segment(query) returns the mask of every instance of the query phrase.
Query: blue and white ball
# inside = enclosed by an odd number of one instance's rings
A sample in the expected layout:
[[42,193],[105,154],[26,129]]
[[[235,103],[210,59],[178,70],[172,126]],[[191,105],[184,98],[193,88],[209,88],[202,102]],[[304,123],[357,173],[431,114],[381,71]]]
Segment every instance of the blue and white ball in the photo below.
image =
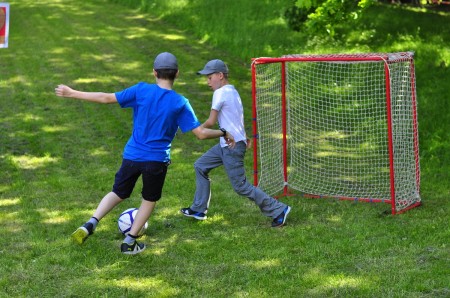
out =
[[[120,232],[124,235],[128,235],[129,231],[130,231],[136,215],[138,211],[138,208],[129,208],[121,213],[118,219],[118,228]],[[141,236],[144,234],[148,227],[148,222],[146,222],[139,232],[137,236]]]

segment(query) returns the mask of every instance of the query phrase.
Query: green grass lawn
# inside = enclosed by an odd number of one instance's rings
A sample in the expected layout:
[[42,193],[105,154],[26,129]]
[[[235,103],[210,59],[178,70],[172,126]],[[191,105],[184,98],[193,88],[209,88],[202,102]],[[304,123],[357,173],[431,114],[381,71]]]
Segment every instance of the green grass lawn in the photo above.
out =
[[[44,0],[11,0],[11,16],[9,48],[0,50],[0,222],[2,229],[0,240],[0,297],[338,297],[450,297],[449,162],[449,127],[448,84],[450,60],[449,37],[449,14],[394,6],[375,6],[358,28],[342,28],[347,33],[344,39],[330,43],[295,33],[289,37],[290,42],[278,47],[276,39],[286,33],[279,16],[282,7],[276,9],[267,2],[260,2],[259,22],[272,11],[276,16],[267,21],[283,34],[267,34],[264,42],[244,51],[221,44],[220,40],[235,40],[225,28],[219,33],[214,25],[206,38],[205,32],[195,32],[183,19],[197,17],[185,6],[161,16],[155,6],[147,12],[106,1]],[[125,209],[140,206],[140,184],[130,199],[104,218],[94,235],[81,247],[71,243],[70,234],[91,215],[103,195],[109,192],[121,160],[122,149],[131,131],[131,111],[121,109],[116,105],[99,105],[55,97],[53,90],[57,84],[64,83],[81,90],[115,92],[140,81],[152,81],[151,70],[153,59],[159,52],[170,51],[178,57],[182,74],[174,87],[190,100],[201,121],[209,115],[211,95],[204,78],[195,74],[208,60],[220,57],[228,63],[232,72],[231,81],[240,92],[245,104],[248,131],[251,123],[251,86],[249,66],[251,56],[280,55],[295,52],[370,52],[415,50],[419,116],[423,206],[395,216],[385,215],[390,205],[295,197],[280,198],[293,208],[285,228],[270,229],[271,220],[262,216],[255,205],[234,193],[221,168],[212,172],[212,201],[207,220],[200,222],[181,216],[178,209],[190,205],[195,188],[193,162],[217,140],[199,141],[190,133],[178,135],[173,143],[172,160],[162,198],[149,222],[149,227],[142,240],[149,246],[144,253],[134,256],[123,256],[119,249],[122,238],[117,231],[116,217]],[[241,30],[234,24],[232,28],[242,41],[263,39],[260,31]],[[208,1],[192,1],[199,18],[206,9]],[[249,9],[254,9],[253,1],[239,1]],[[247,160],[249,180],[252,162],[250,151]],[[234,15],[227,10],[223,17],[230,18]],[[179,5],[191,1],[173,1]],[[245,22],[240,16],[235,22]]]

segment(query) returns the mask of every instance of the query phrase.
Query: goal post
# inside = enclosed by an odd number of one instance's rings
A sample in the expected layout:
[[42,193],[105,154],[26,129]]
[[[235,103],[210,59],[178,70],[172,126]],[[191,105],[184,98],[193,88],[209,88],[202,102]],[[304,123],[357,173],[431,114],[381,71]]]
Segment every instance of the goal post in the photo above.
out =
[[308,197],[332,197],[341,199],[389,203],[393,214],[400,213],[420,205],[420,176],[414,57],[412,52],[391,53],[312,55],[289,55],[277,58],[254,58],[252,64],[254,184],[274,196],[301,194]]

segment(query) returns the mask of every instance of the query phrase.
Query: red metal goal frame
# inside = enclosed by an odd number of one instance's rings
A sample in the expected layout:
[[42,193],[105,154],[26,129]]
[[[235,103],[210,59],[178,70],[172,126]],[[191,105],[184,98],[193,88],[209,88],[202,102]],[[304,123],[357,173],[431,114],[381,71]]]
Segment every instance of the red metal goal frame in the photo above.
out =
[[[258,147],[257,104],[256,99],[257,95],[256,84],[256,65],[260,64],[277,63],[281,63],[281,73],[282,127],[283,138],[282,141],[282,152],[284,183],[284,187],[281,196],[287,196],[291,195],[288,185],[287,134],[286,95],[286,62],[328,62],[374,61],[384,61],[386,92],[386,102],[388,147],[390,166],[390,199],[338,197],[338,199],[368,202],[382,202],[391,204],[391,210],[392,214],[399,214],[418,206],[422,204],[419,201],[405,208],[400,211],[396,211],[395,192],[395,176],[392,131],[391,98],[391,80],[389,66],[389,54],[373,53],[375,54],[353,54],[319,55],[294,55],[277,58],[269,58],[265,57],[252,59],[251,72],[252,70],[252,102],[253,152],[253,169],[254,185],[258,186]],[[418,131],[416,102],[415,81],[413,55],[411,52],[398,53],[406,60],[409,60],[411,66],[410,70],[413,112],[413,129],[416,175],[417,192],[420,193],[420,173],[418,147]],[[306,197],[319,198],[323,196],[306,194],[302,195]]]

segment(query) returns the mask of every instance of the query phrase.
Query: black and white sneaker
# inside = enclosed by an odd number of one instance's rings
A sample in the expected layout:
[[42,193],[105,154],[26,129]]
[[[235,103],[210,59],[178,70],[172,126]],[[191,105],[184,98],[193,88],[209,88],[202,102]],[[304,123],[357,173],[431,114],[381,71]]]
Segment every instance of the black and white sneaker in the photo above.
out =
[[72,232],[71,238],[72,238],[74,242],[78,243],[80,245],[84,243],[89,236],[93,234],[93,227],[92,223],[88,222],[87,222],[80,227],[73,233]]
[[121,245],[121,252],[124,254],[128,254],[132,255],[140,253],[145,250],[146,246],[142,243],[138,243],[136,240],[132,245],[130,245],[124,242]]
[[205,213],[193,211],[192,209],[188,208],[182,208],[180,211],[182,214],[188,217],[192,217],[198,220],[203,220],[207,219],[207,217]]
[[272,227],[281,227],[284,225],[288,215],[291,210],[291,207],[289,206],[287,206],[279,216],[274,219],[272,223]]

